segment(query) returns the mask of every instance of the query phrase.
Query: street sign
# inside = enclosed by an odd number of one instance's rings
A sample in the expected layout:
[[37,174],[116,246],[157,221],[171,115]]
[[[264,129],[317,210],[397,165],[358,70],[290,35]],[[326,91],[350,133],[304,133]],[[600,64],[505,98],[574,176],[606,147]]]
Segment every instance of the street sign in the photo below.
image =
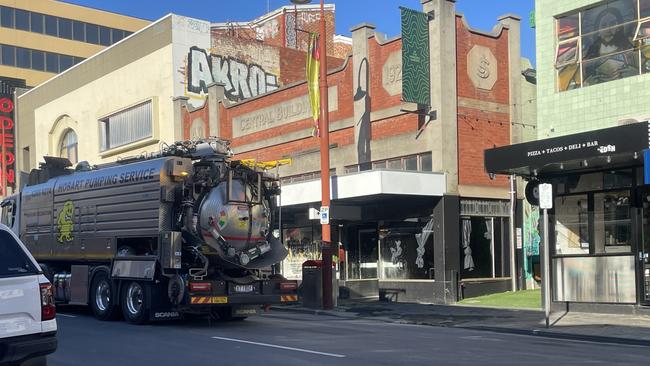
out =
[[324,225],[329,224],[329,207],[327,206],[321,206],[320,211],[320,223]]
[[539,187],[539,196],[540,206],[538,206],[542,209],[552,209],[553,205],[552,184],[548,184],[544,183],[546,184],[540,184]]

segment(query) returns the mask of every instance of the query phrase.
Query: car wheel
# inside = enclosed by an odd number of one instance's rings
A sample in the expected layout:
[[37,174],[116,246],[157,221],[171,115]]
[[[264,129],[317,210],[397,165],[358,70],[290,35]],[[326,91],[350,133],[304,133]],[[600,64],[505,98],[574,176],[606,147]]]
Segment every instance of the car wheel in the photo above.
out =
[[143,324],[149,322],[150,298],[150,284],[145,282],[131,281],[126,284],[122,290],[121,302],[122,312],[127,321],[134,324]]
[[104,271],[100,271],[94,276],[91,287],[90,296],[90,302],[92,310],[96,318],[102,320],[112,320],[116,318],[119,313],[115,302],[117,294],[112,283],[108,277],[108,274]]

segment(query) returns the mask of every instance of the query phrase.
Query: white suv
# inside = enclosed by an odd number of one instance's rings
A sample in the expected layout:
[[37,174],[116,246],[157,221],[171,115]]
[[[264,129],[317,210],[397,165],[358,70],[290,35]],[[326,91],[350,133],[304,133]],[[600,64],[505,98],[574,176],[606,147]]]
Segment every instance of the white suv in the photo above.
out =
[[56,331],[57,327],[52,285],[43,274],[41,269],[26,248],[11,230],[4,225],[0,224],[0,365],[46,365],[46,355],[55,351],[57,347]]

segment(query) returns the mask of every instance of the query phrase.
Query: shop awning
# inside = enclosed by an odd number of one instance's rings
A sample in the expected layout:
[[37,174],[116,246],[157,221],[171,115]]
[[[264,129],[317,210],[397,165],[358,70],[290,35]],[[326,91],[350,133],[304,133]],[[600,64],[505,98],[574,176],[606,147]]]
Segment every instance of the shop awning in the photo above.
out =
[[[366,197],[388,195],[396,196],[400,195],[415,196],[442,196],[446,190],[446,182],[445,175],[441,173],[380,170],[372,170],[331,177],[331,197],[332,201]],[[286,184],[282,186],[281,205],[286,206],[317,202],[321,201],[321,187],[320,180]]]
[[641,165],[643,156],[642,152],[650,147],[650,126],[648,122],[640,122],[631,124],[557,137],[506,146],[485,150],[484,155],[484,162],[487,173],[496,174],[515,174],[523,176],[532,176],[559,173],[576,170],[582,170],[623,166]]

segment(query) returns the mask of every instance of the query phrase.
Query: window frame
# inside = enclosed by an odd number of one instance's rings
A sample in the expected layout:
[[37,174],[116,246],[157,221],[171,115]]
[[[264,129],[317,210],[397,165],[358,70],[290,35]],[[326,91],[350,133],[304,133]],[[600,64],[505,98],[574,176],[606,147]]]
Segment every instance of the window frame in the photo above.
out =
[[[555,17],[555,52],[554,56],[555,78],[555,86],[556,92],[563,92],[617,80],[632,76],[638,76],[648,72],[644,71],[642,63],[643,58],[641,40],[650,38],[650,36],[638,37],[641,25],[650,23],[650,16],[641,17],[641,0],[632,0],[636,10],[634,16],[627,19],[622,16],[621,23],[597,29],[593,29],[586,33],[583,32],[583,26],[584,14],[597,8],[615,4],[624,0],[608,0],[596,4],[592,6]],[[622,50],[617,50],[613,52],[588,59],[585,59],[584,49],[585,43],[583,39],[591,37],[605,31],[620,28],[625,32],[626,27],[634,27],[634,33],[631,41],[633,47]],[[625,62],[627,72],[620,74],[615,78],[610,79],[606,78],[593,80],[585,85],[584,73],[585,64],[595,60],[614,57],[629,54],[634,55],[630,59],[636,61],[638,70],[634,70],[635,65]],[[559,24],[563,19],[577,15],[577,34],[572,37],[561,39]],[[576,55],[570,60],[558,64],[558,55],[561,45],[576,41],[577,46]],[[574,80],[576,85],[569,88],[570,83],[566,85],[561,84],[560,72],[571,64],[578,68],[574,74],[567,74],[572,79],[564,79],[568,81]]]
[[[154,137],[154,103],[152,99],[149,99],[130,106],[98,119],[99,137],[100,143],[99,149],[100,153],[104,153],[130,145],[141,141],[145,141]],[[148,105],[148,109],[150,114],[150,134],[130,141],[111,146],[110,141],[110,119],[131,110],[144,106],[144,105]]]
[[[31,31],[31,27],[30,25],[31,21],[30,11],[22,9],[15,8],[14,11],[14,29],[29,32]],[[26,20],[26,24],[19,27],[18,16],[20,15],[25,17],[25,19],[20,19],[22,20]]]
[[[71,128],[66,128],[62,134],[60,139],[58,149],[59,157],[66,158],[73,164],[78,163],[78,142],[79,140],[78,135],[75,130]],[[74,134],[74,143],[70,143],[67,141],[70,134]],[[74,150],[75,161],[70,160],[70,152]],[[65,149],[66,155],[65,157],[63,153]]]
[[13,273],[0,268],[0,278],[20,277],[36,275],[42,273],[39,269],[34,262],[25,251],[23,247],[20,243],[9,231],[5,230],[0,230],[0,240],[5,240],[9,241],[9,244],[5,244],[5,249],[13,245],[13,249],[16,253],[16,259],[24,261],[25,267],[25,272]]
[[[0,26],[3,27],[8,28],[12,28],[12,30],[15,26],[15,9],[10,7],[4,6],[0,6]],[[3,19],[5,18],[1,17],[6,13],[5,12],[11,12],[9,24],[4,24]]]
[[[44,22],[44,15],[40,13],[34,12],[30,12],[30,32],[41,34],[43,34],[45,29]],[[34,29],[35,24],[39,24],[40,22],[40,31]],[[40,18],[40,21],[39,21],[34,18]]]
[[[44,19],[44,34],[50,36],[59,38],[59,34],[58,29],[59,29],[58,22],[59,18],[55,16],[45,14]],[[54,23],[50,24],[51,21],[55,22]],[[50,29],[53,25],[54,29]]]

